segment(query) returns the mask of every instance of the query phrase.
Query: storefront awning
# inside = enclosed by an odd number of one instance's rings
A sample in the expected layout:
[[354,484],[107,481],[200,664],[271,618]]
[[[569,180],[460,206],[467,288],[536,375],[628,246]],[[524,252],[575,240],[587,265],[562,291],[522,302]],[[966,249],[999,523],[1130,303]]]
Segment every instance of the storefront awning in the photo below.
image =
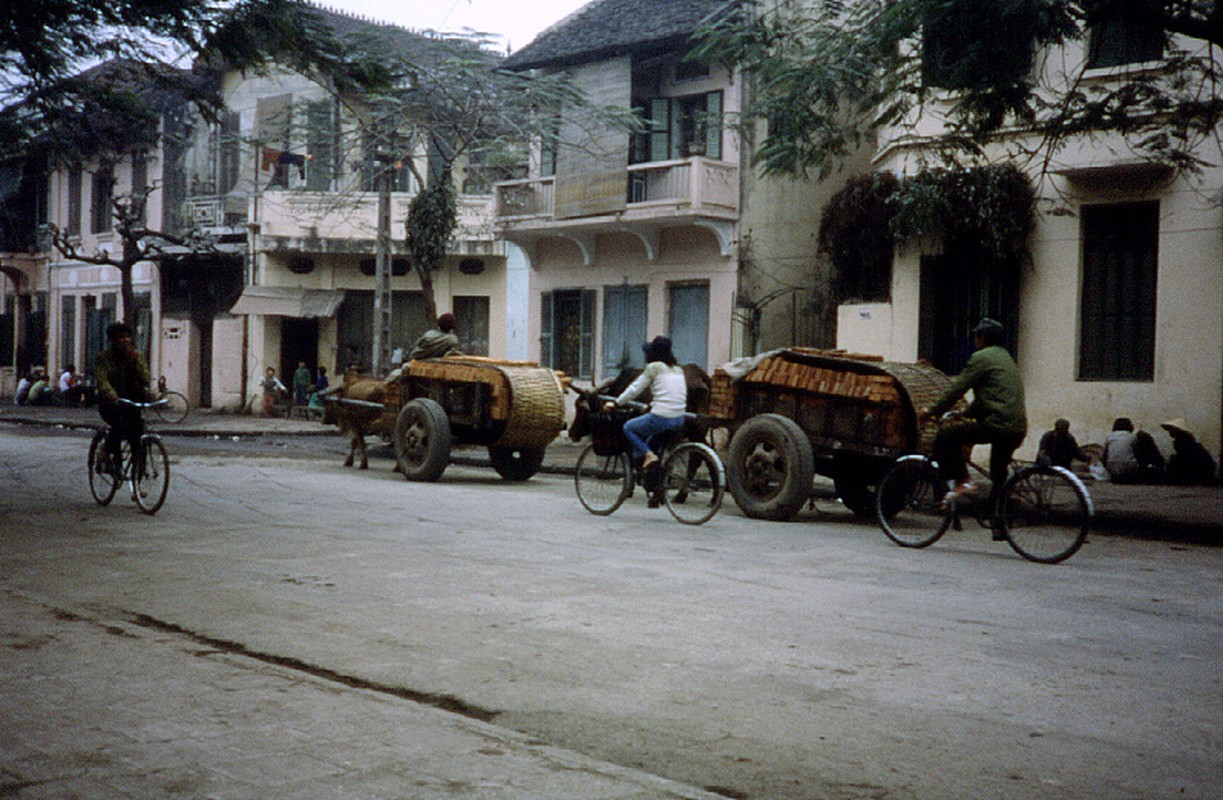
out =
[[318,290],[288,287],[246,286],[230,313],[237,315],[273,315],[297,318],[334,317],[344,297],[344,290]]

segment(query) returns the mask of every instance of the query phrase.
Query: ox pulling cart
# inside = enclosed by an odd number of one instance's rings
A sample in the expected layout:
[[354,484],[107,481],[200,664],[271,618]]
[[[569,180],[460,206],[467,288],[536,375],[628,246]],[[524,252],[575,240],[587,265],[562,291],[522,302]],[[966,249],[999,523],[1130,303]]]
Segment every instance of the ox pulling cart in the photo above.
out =
[[731,431],[727,460],[728,487],[743,512],[750,517],[780,520],[792,518],[811,497],[815,474],[830,476],[843,503],[857,515],[874,517],[874,490],[886,467],[901,454],[930,451],[934,427],[918,425],[917,412],[938,397],[952,379],[932,366],[884,361],[878,357],[794,347],[721,367],[713,374],[709,411],[716,424]]

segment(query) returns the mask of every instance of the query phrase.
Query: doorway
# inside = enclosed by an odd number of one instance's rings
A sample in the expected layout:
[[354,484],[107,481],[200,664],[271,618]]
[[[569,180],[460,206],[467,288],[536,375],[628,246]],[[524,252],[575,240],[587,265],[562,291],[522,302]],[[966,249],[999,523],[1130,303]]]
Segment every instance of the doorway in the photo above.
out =
[[281,353],[280,378],[288,386],[299,362],[304,362],[313,375],[317,375],[319,326],[316,318],[301,318],[281,317]]

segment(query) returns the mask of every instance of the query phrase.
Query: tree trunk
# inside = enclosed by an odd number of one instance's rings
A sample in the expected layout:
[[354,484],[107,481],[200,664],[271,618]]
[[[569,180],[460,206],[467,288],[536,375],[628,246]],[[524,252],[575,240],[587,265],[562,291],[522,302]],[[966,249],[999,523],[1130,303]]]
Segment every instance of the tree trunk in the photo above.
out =
[[424,312],[426,319],[426,330],[435,327],[438,314],[433,277],[433,269],[414,260],[415,269],[420,281],[424,302]]

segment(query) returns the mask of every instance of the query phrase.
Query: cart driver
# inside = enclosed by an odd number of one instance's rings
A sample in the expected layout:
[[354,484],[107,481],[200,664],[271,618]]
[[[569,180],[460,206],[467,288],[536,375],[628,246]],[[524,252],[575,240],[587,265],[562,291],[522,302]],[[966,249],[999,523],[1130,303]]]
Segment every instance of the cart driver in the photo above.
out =
[[457,322],[455,315],[446,311],[437,318],[436,327],[422,334],[415,343],[407,355],[405,362],[417,359],[436,358],[441,357],[458,350],[460,343],[458,337],[454,332]]
[[1008,351],[1003,347],[1004,329],[1001,323],[985,317],[973,330],[974,351],[963,370],[933,404],[921,412],[919,421],[923,422],[946,411],[971,388],[973,400],[963,418],[945,422],[937,432],[932,453],[939,466],[940,476],[952,486],[955,496],[968,496],[977,491],[977,486],[968,479],[964,448],[979,444],[989,444],[991,448],[989,472],[994,491],[1000,490],[1006,478],[1012,455],[1026,436],[1027,425],[1023,385],[1016,363]]

